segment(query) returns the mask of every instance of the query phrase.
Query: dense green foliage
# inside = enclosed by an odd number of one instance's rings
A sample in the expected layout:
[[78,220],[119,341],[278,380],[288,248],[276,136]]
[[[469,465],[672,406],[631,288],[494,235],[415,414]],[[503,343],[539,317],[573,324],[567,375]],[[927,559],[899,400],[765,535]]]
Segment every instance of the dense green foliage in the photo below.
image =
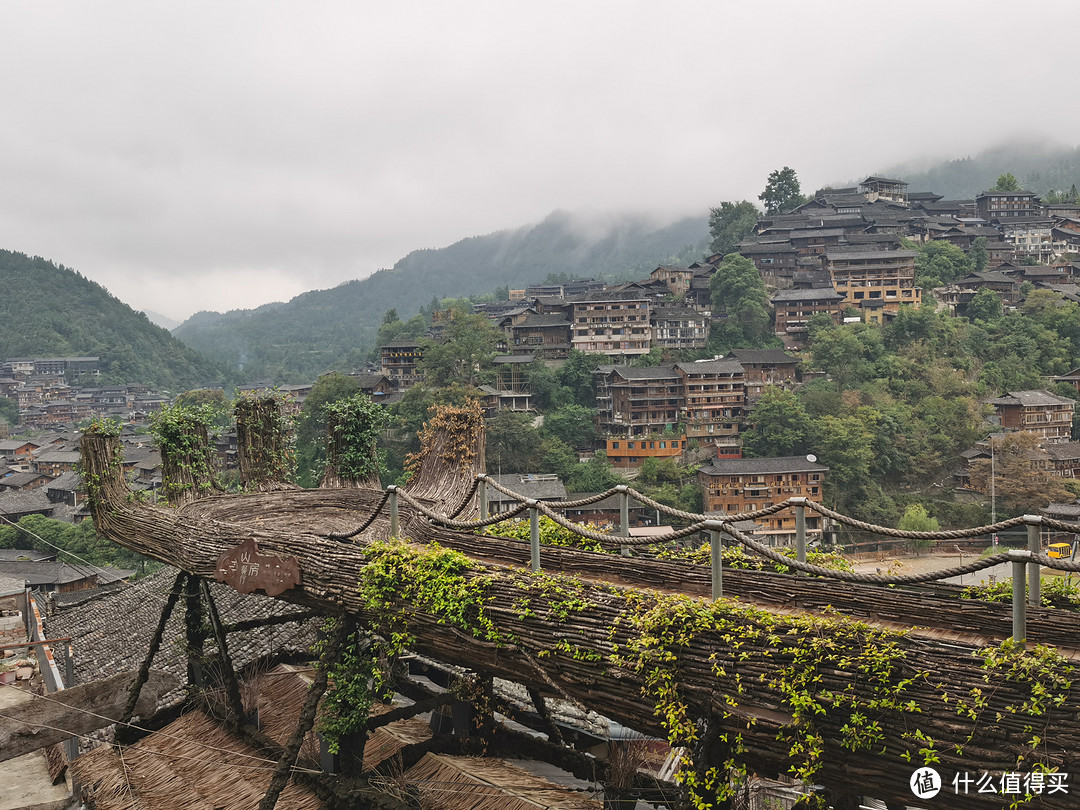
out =
[[143,313],[134,311],[103,288],[75,271],[45,259],[0,249],[0,358],[96,356],[100,358],[101,374],[94,384],[137,382],[175,391],[225,382],[225,371],[176,340],[165,330],[151,323]]
[[796,173],[792,168],[786,166],[781,169],[775,170],[769,174],[765,188],[758,198],[763,204],[767,215],[783,214],[788,212],[805,202]]
[[96,565],[142,570],[147,558],[128,550],[97,534],[92,521],[88,520],[73,524],[39,515],[29,515],[22,518],[14,525],[4,522],[0,527],[0,548],[34,550],[57,553],[57,561],[77,564],[90,563]]
[[575,278],[590,277],[629,280],[647,275],[658,263],[689,262],[699,258],[708,242],[705,221],[692,217],[661,228],[642,218],[622,218],[597,224],[565,213],[556,213],[534,226],[462,240],[443,249],[416,250],[398,261],[392,269],[383,269],[362,280],[347,282],[332,289],[307,292],[287,302],[225,313],[200,312],[173,331],[178,338],[206,355],[242,373],[245,379],[270,378],[279,383],[301,382],[333,368],[349,370],[363,364],[374,346],[385,314],[392,309],[408,325],[430,295],[480,296],[506,285],[523,287],[556,270]]
[[1080,182],[1080,147],[1060,147],[1018,142],[988,149],[974,156],[944,162],[928,169],[922,167],[896,166],[883,171],[884,176],[904,178],[913,192],[930,190],[943,195],[948,199],[970,199],[994,186],[1002,173],[1013,173],[1022,187],[1041,195],[1053,189],[1064,190]]
[[710,350],[720,353],[733,348],[759,347],[772,346],[777,342],[772,328],[769,300],[763,279],[753,262],[738,254],[729,254],[720,264],[710,280],[710,289],[714,317],[720,316],[721,320],[714,324],[710,332],[709,343]]
[[753,232],[761,215],[761,211],[751,202],[743,200],[738,202],[722,202],[719,207],[710,208],[709,231],[712,240],[709,247],[710,253],[724,256],[735,250],[738,244]]

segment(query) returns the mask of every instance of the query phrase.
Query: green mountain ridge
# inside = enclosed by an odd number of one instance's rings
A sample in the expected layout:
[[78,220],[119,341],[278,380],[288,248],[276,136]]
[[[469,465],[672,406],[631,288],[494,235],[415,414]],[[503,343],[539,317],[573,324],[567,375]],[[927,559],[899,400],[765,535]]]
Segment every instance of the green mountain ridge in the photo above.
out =
[[144,313],[136,311],[116,298],[103,287],[73,270],[43,258],[0,249],[0,358],[26,357],[97,356],[101,359],[101,383],[138,382],[176,392],[211,384],[222,384],[227,376],[223,369],[175,339],[168,331],[151,323]]
[[390,269],[382,269],[365,279],[346,282],[331,289],[306,292],[283,304],[270,304],[251,310],[235,310],[225,313],[199,312],[172,332],[177,338],[208,356],[242,372],[247,379],[265,378],[280,382],[309,380],[325,370],[360,366],[374,343],[384,313],[394,307],[405,320],[434,298],[486,295],[501,286],[520,287],[541,281],[552,272],[574,277],[641,278],[661,263],[699,259],[708,240],[705,216],[688,218],[660,227],[645,217],[613,216],[600,223],[565,212],[555,212],[537,225],[463,239],[445,248],[413,250]]
[[945,161],[924,169],[912,163],[895,165],[879,174],[907,181],[910,191],[931,191],[943,195],[948,199],[969,199],[992,188],[1001,174],[1010,172],[1016,176],[1024,189],[1044,196],[1049,190],[1068,191],[1074,185],[1080,187],[1080,145],[1072,147],[1033,142],[1029,143],[1014,142],[987,149],[974,156]]

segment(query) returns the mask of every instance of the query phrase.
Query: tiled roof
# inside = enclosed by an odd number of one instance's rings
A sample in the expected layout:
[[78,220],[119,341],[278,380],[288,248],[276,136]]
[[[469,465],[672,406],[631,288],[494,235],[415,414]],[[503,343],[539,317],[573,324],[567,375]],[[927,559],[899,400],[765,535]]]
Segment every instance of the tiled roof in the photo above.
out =
[[627,380],[637,380],[675,378],[679,377],[673,366],[640,367],[626,366],[617,366],[613,368],[613,373],[617,374]]
[[815,462],[811,462],[804,456],[790,456],[786,457],[727,459],[712,458],[710,464],[701,468],[700,472],[710,475],[760,474],[803,472],[825,472],[829,468]]
[[755,364],[760,363],[795,364],[799,360],[780,349],[737,349],[730,352],[728,357],[732,357],[743,363]]
[[1080,459],[1080,442],[1050,443],[1044,448],[1051,459],[1058,460]]
[[[496,483],[521,495],[537,500],[559,501],[566,499],[567,495],[563,482],[557,478],[552,479],[546,476],[538,476],[530,474],[507,474],[490,476]],[[489,502],[502,502],[515,500],[493,488],[488,491]]]
[[552,314],[529,314],[518,324],[512,328],[519,328],[528,327],[528,328],[560,326],[570,327],[570,322],[567,316],[562,313],[556,313]]
[[744,370],[741,364],[737,361],[725,358],[719,359],[680,363],[676,364],[677,368],[689,374],[742,374]]
[[774,303],[827,300],[839,301],[845,297],[831,287],[788,289],[780,290],[771,297],[770,301]]
[[[164,568],[121,590],[58,612],[46,620],[48,634],[53,637],[68,636],[74,638],[77,684],[99,679],[120,671],[137,669],[142,662],[177,570]],[[295,622],[228,634],[229,652],[236,669],[274,653],[306,654],[315,640],[319,621],[313,619],[300,623]],[[211,582],[210,589],[223,623],[230,624],[251,619],[268,618],[296,611],[298,607],[284,601],[257,594],[244,595],[223,584]],[[182,650],[184,609],[181,604],[173,611],[153,666],[185,679],[186,665]],[[212,653],[217,647],[211,635],[206,650]],[[183,698],[179,690],[173,698]]]
[[0,514],[23,515],[38,512],[47,512],[53,510],[53,505],[41,488],[33,490],[10,490],[0,491]]
[[1074,400],[1058,396],[1044,390],[1027,390],[1025,391],[1012,391],[997,398],[991,399],[990,403],[996,405],[1020,405],[1024,407],[1030,407],[1075,404]]

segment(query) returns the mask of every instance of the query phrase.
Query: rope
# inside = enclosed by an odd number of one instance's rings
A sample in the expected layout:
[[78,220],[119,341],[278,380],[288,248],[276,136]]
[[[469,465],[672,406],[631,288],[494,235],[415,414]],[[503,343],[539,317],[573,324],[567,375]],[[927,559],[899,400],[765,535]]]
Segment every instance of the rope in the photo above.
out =
[[845,581],[878,584],[911,584],[939,580],[979,571],[1010,560],[1010,552],[1005,552],[961,566],[937,571],[906,575],[887,575],[863,574],[836,570],[798,561],[753,540],[725,523],[722,530],[740,543],[762,556],[791,568],[810,574]]
[[[689,521],[691,525],[659,538],[632,538],[590,530],[569,520],[556,510],[590,505],[620,492],[618,487],[579,500],[554,502],[533,501],[489,478],[485,479],[492,488],[520,502],[508,512],[476,520],[461,521],[454,518],[464,510],[475,494],[481,479],[477,476],[473,485],[454,511],[447,515],[433,511],[404,491],[398,488],[398,496],[436,525],[459,530],[472,530],[496,524],[517,517],[533,504],[536,509],[557,524],[608,549],[646,546],[678,540],[710,528],[706,521],[721,523],[720,530],[757,555],[804,573],[843,581],[879,584],[910,584],[937,581],[980,571],[1011,560],[1010,553],[1004,552],[960,566],[938,571],[904,575],[882,575],[847,572],[801,562],[756,541],[734,528],[732,524],[739,521],[754,520],[794,507],[803,506],[841,524],[883,536],[903,539],[946,540],[964,539],[1002,532],[1027,523],[1023,516],[1012,518],[989,525],[970,528],[929,532],[902,530],[873,524],[850,517],[808,499],[789,500],[755,511],[721,516],[690,512],[665,505],[633,489],[625,489],[626,494],[644,505],[673,517]],[[1080,563],[1033,554],[1030,561],[1061,571],[1080,572]],[[385,506],[390,494],[387,490],[377,507],[365,523],[351,532],[324,535],[331,539],[350,539],[368,528]],[[1080,533],[1080,525],[1043,517],[1039,524],[1059,531]]]
[[[553,508],[576,508],[582,506],[593,504],[618,493],[618,487],[612,487],[607,491],[581,499],[572,501],[549,502]],[[523,502],[529,500],[526,496],[520,494],[489,478],[488,482],[491,487],[504,494],[516,500]]]
[[[652,545],[658,541],[657,537],[640,538],[636,539],[589,530],[567,519],[554,510],[547,503],[536,501],[536,508],[554,522],[563,527],[568,529],[581,536],[594,540],[604,546],[616,548]],[[706,520],[702,520],[690,526],[672,533],[664,535],[661,539],[665,542],[676,540],[701,531],[707,528]]]
[[[990,525],[965,529],[947,530],[932,532],[923,532],[895,529],[868,523],[843,515],[815,502],[807,501],[803,504],[808,508],[845,525],[881,535],[906,539],[919,539],[940,540],[961,539],[1000,532],[1025,523],[1025,518],[1021,516],[1009,519]],[[1080,525],[1073,530],[1080,531]]]
[[378,517],[389,498],[391,494],[389,488],[383,492],[383,496],[379,503],[365,522],[358,528],[349,532],[335,532],[324,535],[327,539],[342,540],[346,540],[351,539],[366,530],[374,521]]
[[478,477],[474,477],[472,485],[467,494],[465,494],[456,509],[449,514],[449,518],[457,518],[470,504],[471,500],[477,491],[481,479]]
[[434,523],[450,528],[465,530],[473,529],[495,524],[516,516],[527,509],[528,505],[523,503],[506,513],[501,514],[475,520],[461,521],[453,519],[429,509],[404,491],[398,490],[399,497]]

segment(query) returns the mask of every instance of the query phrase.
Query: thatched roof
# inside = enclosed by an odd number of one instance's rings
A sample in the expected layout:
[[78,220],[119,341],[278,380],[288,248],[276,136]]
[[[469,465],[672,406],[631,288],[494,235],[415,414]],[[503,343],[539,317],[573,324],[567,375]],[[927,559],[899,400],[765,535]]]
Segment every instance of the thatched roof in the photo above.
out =
[[[275,763],[230,735],[202,712],[194,711],[129,747],[117,751],[107,747],[99,748],[75,760],[69,767],[98,810],[249,810],[258,806],[269,784]],[[276,803],[279,810],[319,810],[323,803],[308,789],[291,780]]]
[[536,810],[543,807],[552,810],[600,810],[601,802],[580,793],[556,785],[504,760],[429,754],[405,774],[406,779],[418,788],[423,806],[434,810]]

